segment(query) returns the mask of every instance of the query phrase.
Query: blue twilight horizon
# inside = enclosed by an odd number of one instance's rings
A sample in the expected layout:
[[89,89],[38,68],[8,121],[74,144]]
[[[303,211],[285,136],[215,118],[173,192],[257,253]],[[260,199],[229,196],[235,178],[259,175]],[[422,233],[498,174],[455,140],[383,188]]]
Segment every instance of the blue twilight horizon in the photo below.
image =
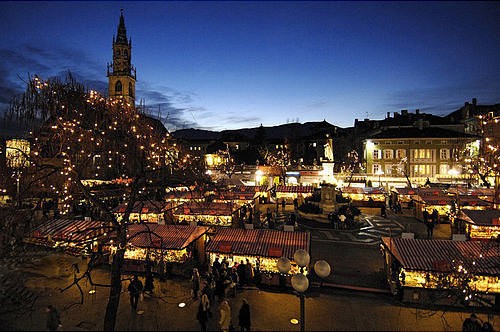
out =
[[127,33],[132,40],[132,63],[137,69],[137,104],[141,99],[149,108],[152,115],[160,115],[169,131],[186,128],[217,130],[276,125],[292,122],[326,121],[341,127],[352,127],[355,118],[383,119],[386,114],[406,109],[444,116],[476,97],[480,105],[500,103],[500,5],[496,2],[459,2],[297,1],[262,2],[258,1],[53,1],[12,1],[0,3],[0,113],[14,96],[22,92],[27,76],[36,74],[43,78],[62,75],[69,70],[90,88],[105,92],[107,88],[106,65],[112,61],[112,38],[117,32],[120,10],[123,9]]

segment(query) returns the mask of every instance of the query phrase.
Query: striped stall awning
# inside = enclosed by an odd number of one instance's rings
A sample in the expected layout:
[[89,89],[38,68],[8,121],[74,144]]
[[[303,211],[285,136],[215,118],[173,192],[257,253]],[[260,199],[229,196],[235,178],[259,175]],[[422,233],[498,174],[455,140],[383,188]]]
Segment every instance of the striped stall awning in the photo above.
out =
[[174,210],[173,214],[178,216],[181,215],[201,215],[224,216],[231,216],[233,211],[238,207],[231,203],[217,202],[186,202]]
[[69,242],[81,242],[98,236],[105,233],[107,230],[104,222],[95,220],[80,220],[59,218],[57,219],[52,219],[45,222],[37,227],[31,232],[30,237],[39,239],[48,237],[50,235],[53,240],[61,240]]
[[207,232],[208,228],[202,226],[180,225],[162,225],[154,223],[142,223],[138,224],[132,224],[127,227],[127,235],[130,244],[136,247],[162,249],[179,250],[184,248]]
[[289,186],[279,185],[281,186],[277,186],[276,190],[277,192],[296,193],[312,193],[314,192],[314,188],[312,185],[304,186]]
[[443,271],[440,262],[446,262],[449,270],[453,260],[457,261],[474,262],[474,273],[485,275],[500,275],[500,256],[498,250],[498,244],[489,242],[477,241],[428,240],[422,239],[392,238],[383,236],[382,240],[384,247],[401,263],[402,267],[408,270],[449,272]]
[[272,252],[279,252],[279,257],[283,256],[292,259],[294,254],[297,249],[303,249],[309,251],[310,243],[310,237],[309,233],[303,232],[286,232],[277,230],[257,229],[245,229],[219,228],[214,236],[207,245],[206,250],[208,252],[220,253],[229,251],[234,254],[254,256],[262,256],[266,257],[273,256]]

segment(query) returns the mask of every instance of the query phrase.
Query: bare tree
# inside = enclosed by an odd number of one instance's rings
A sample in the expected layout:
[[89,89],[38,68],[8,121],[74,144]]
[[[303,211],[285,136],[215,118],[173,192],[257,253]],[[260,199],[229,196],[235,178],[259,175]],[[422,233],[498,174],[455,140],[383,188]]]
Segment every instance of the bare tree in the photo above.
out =
[[[43,81],[36,77],[30,79],[25,93],[14,104],[11,110],[20,120],[40,123],[32,132],[32,147],[30,153],[29,181],[38,188],[48,188],[58,195],[57,199],[62,214],[70,213],[73,200],[76,194],[83,195],[93,208],[99,210],[107,232],[114,234],[118,248],[111,265],[110,283],[106,285],[110,290],[104,321],[104,330],[114,330],[122,286],[122,269],[127,241],[127,229],[130,213],[137,201],[147,199],[148,187],[159,182],[168,181],[178,154],[176,147],[171,142],[168,132],[162,129],[155,120],[140,113],[132,105],[128,105],[122,100],[110,100],[93,91],[89,91],[69,75],[65,82],[55,79]],[[127,207],[123,218],[118,221],[107,202],[92,194],[86,181],[89,177],[96,179],[110,179],[118,177],[129,179],[129,183],[123,193]],[[80,279],[75,277],[75,286],[82,277],[91,278],[92,263]]]

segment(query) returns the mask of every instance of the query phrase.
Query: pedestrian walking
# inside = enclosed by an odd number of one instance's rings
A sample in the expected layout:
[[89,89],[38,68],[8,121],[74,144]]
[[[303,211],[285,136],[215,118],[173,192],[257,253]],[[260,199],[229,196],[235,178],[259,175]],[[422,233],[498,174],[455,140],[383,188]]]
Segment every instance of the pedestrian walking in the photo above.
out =
[[242,286],[246,284],[245,273],[246,265],[245,265],[243,260],[241,260],[237,267],[237,271],[240,283]]
[[432,239],[433,235],[433,231],[435,224],[432,218],[431,218],[426,221],[427,232],[427,237],[428,239]]
[[219,321],[218,321],[220,329],[223,332],[229,332],[231,324],[231,309],[228,300],[223,300],[220,307],[219,314]]
[[251,284],[253,283],[254,273],[253,267],[248,258],[246,259],[245,272],[245,279],[247,283]]
[[462,327],[462,331],[481,331],[482,327],[482,323],[480,319],[473,313],[469,317],[464,320]]
[[386,208],[385,204],[381,206],[381,215],[382,217],[387,218]]
[[251,324],[250,307],[247,300],[244,298],[242,299],[243,303],[240,309],[238,317],[239,321],[240,330],[243,331],[250,331]]
[[137,310],[138,303],[140,294],[143,290],[143,285],[141,281],[139,279],[137,275],[134,275],[134,276],[128,287],[128,290],[130,295],[130,299],[131,309],[133,310]]
[[55,331],[60,327],[62,326],[60,318],[60,315],[58,311],[54,306],[50,305],[49,304],[46,308],[47,316],[46,327],[48,331]]
[[283,197],[282,201],[281,206],[282,204],[282,209],[284,212],[286,205],[286,201]]
[[205,331],[207,330],[207,326],[206,325],[208,320],[210,316],[210,302],[208,298],[207,294],[202,294],[200,302],[198,308],[197,316],[196,317],[200,324],[201,330],[201,331]]
[[192,277],[191,275],[192,293],[193,299],[197,299],[200,288],[200,283],[201,281],[199,273],[197,268],[193,268]]
[[153,291],[154,287],[154,280],[152,272],[152,264],[150,260],[148,259],[146,260],[145,271],[145,279],[144,292],[149,294],[151,295]]

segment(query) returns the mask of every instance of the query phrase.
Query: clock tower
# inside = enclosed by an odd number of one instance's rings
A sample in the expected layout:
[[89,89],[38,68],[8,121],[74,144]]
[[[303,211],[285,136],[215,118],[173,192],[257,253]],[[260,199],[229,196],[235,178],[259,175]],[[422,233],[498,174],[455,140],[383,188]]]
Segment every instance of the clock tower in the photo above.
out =
[[110,98],[115,99],[119,99],[123,98],[130,106],[135,107],[135,95],[136,69],[131,64],[131,52],[132,44],[131,39],[127,39],[126,31],[123,14],[123,9],[121,12],[116,39],[114,35],[112,47],[113,51],[113,62],[107,64],[108,88],[108,93]]

